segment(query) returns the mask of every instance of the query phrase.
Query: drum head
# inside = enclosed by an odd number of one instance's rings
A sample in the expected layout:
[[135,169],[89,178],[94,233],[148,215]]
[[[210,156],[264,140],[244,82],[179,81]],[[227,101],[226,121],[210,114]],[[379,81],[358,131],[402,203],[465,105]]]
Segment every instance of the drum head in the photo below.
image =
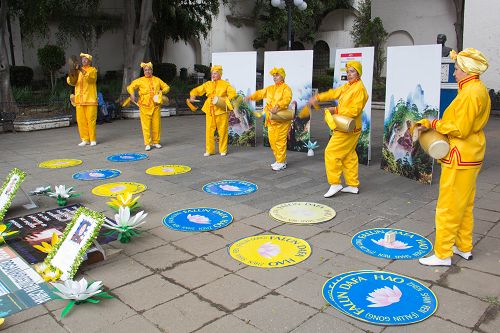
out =
[[443,140],[439,140],[434,142],[429,146],[429,154],[432,158],[436,159],[440,159],[444,157],[448,154],[450,147],[449,148],[449,143]]

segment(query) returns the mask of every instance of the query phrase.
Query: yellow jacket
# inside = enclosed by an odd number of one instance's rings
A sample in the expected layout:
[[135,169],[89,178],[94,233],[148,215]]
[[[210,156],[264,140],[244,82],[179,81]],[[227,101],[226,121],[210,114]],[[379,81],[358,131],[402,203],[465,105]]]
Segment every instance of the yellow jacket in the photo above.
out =
[[459,169],[465,169],[480,168],[485,155],[486,142],[483,130],[489,118],[491,107],[491,101],[486,87],[480,80],[478,76],[469,76],[459,82],[459,88],[457,96],[446,109],[441,120],[433,120],[430,126],[440,133],[447,135],[450,143],[450,151],[447,156],[439,161],[444,166]]
[[218,80],[216,81],[208,81],[197,87],[193,88],[190,92],[190,96],[201,96],[206,94],[207,98],[202,108],[202,111],[209,115],[218,115],[226,113],[226,108],[221,108],[212,104],[212,100],[214,96],[222,97],[226,98],[227,109],[232,110],[232,106],[230,102],[237,94],[235,89],[226,81],[222,80]]
[[[98,105],[97,98],[97,90],[96,85],[97,75],[97,71],[95,67],[87,66],[83,67],[85,73],[79,72],[77,81],[75,87],[75,102],[76,106]],[[67,84],[71,85],[69,77],[67,77]]]
[[157,104],[154,104],[153,97],[158,94],[159,96],[159,101],[161,101],[162,95],[167,93],[170,91],[170,87],[164,82],[160,78],[153,76],[151,78],[147,78],[143,76],[131,82],[127,88],[127,92],[132,95],[137,88],[138,90],[139,98],[138,102],[139,106],[145,110],[150,110],[152,111]]
[[292,98],[292,92],[289,86],[285,83],[278,83],[257,91],[249,97],[252,100],[259,100],[266,99],[266,104],[264,110],[269,114],[269,110],[273,108],[277,105],[279,110],[287,110]]
[[[336,108],[336,114],[343,115],[355,119],[355,128],[353,132],[354,134],[362,130],[362,111],[368,99],[368,94],[361,80],[359,80],[351,84],[347,83],[337,88],[328,90],[327,92],[321,93],[316,96],[318,101],[325,101],[337,99],[338,100],[338,104]],[[332,131],[337,127],[333,124]]]

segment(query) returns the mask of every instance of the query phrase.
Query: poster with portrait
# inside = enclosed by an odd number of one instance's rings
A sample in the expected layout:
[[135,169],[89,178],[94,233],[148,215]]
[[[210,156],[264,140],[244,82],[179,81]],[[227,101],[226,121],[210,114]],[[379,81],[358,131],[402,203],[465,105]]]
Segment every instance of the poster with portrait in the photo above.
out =
[[359,61],[362,65],[362,74],[361,79],[368,93],[368,100],[363,110],[362,119],[362,129],[356,150],[360,164],[368,165],[371,158],[371,115],[372,93],[373,71],[374,51],[374,47],[366,47],[362,48],[337,49],[336,53],[333,86],[334,89],[347,83],[347,77],[346,64],[350,61]]
[[0,222],[2,221],[17,191],[20,186],[26,175],[24,172],[17,168],[13,168],[9,173],[0,190]]
[[255,102],[246,102],[242,99],[254,92],[256,88],[256,69],[257,53],[254,51],[250,52],[234,52],[212,53],[212,65],[221,65],[223,69],[222,79],[228,81],[236,90],[240,97],[233,103],[234,109],[229,115],[228,142],[231,145],[256,147],[256,140],[255,127],[256,121],[253,111],[255,107]]
[[[283,67],[286,73],[285,82],[292,89],[292,103],[296,101],[296,109],[300,111],[307,103],[312,95],[312,83],[313,53],[312,49],[302,51],[279,51],[265,52],[264,59],[264,88],[274,84],[272,76],[269,73],[272,68],[277,67]],[[310,117],[306,117],[302,119],[297,117],[298,112],[296,112],[288,136],[287,146],[288,150],[303,152],[307,152],[307,144],[310,139]],[[266,126],[263,132],[265,146],[269,146]],[[264,99],[264,106],[266,102]]]
[[433,159],[423,151],[418,142],[416,130],[412,134],[411,127],[412,123],[423,118],[437,119],[440,102],[441,58],[441,44],[429,45],[392,47],[387,48],[387,75],[382,159],[381,164],[382,169],[423,183],[431,184],[433,167]]

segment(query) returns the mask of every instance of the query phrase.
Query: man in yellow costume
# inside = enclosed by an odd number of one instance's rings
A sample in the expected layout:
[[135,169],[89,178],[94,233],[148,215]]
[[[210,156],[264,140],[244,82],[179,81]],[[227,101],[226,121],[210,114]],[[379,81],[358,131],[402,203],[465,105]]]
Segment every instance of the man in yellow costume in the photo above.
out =
[[131,101],[136,103],[135,90],[138,90],[139,99],[137,103],[140,111],[140,117],[144,141],[145,149],[147,151],[151,150],[152,146],[156,148],[161,148],[160,140],[161,134],[161,112],[160,108],[162,104],[163,94],[170,92],[170,87],[159,78],[153,75],[153,66],[151,62],[140,64],[145,75],[133,81],[127,88]]
[[266,99],[266,104],[264,108],[266,115],[265,125],[268,129],[268,134],[269,142],[275,158],[275,162],[270,167],[275,171],[284,170],[287,166],[286,160],[287,140],[288,133],[291,125],[291,120],[285,121],[271,120],[269,116],[283,110],[287,110],[292,98],[292,89],[284,82],[286,74],[284,69],[275,67],[269,72],[273,77],[274,84],[258,91],[251,95],[246,97],[246,100],[259,100]]
[[96,146],[96,130],[97,108],[98,107],[96,81],[97,79],[97,72],[96,68],[91,66],[92,60],[92,56],[81,52],[81,66],[77,66],[78,76],[76,83],[71,80],[69,76],[67,78],[67,83],[72,86],[75,86],[75,94],[76,116],[81,142],[78,146],[84,146],[89,144],[92,146]]
[[[208,81],[190,91],[190,101],[194,102],[197,96],[207,95],[207,98],[201,110],[206,114],[206,147],[204,156],[209,156],[215,154],[215,140],[214,136],[216,129],[219,137],[219,152],[221,156],[227,155],[228,137],[229,113],[233,108],[230,102],[237,94],[235,89],[226,81],[221,79],[222,73],[222,66],[216,65],[211,68],[211,81]],[[223,107],[213,104],[214,97],[226,99]]]
[[[340,191],[355,194],[359,193],[358,166],[358,157],[356,152],[356,148],[362,129],[362,115],[363,109],[368,99],[368,95],[365,86],[361,80],[362,70],[362,66],[360,62],[356,61],[351,61],[346,64],[347,78],[348,82],[342,86],[314,96],[310,100],[310,104],[315,104],[319,101],[338,100],[338,106],[330,113],[346,116],[355,120],[355,128],[353,132],[344,132],[339,130],[333,122],[329,124],[333,132],[325,151],[325,165],[328,182],[330,185],[328,192],[324,194],[324,197],[331,197]],[[343,187],[340,179],[342,172],[347,186]]]
[[481,52],[472,48],[468,48],[458,53],[451,51],[450,56],[455,62],[455,70],[454,75],[459,87],[457,96],[446,109],[441,120],[434,120],[424,119],[418,122],[417,130],[426,130],[431,128],[448,137],[450,145],[450,151],[444,158],[439,161],[442,167],[436,211],[435,220],[436,225],[435,254],[429,257],[418,259],[421,264],[431,266],[450,266],[452,254],[456,254],[467,260],[472,259],[473,210],[476,187],[476,180],[484,158],[486,142],[483,130],[488,120],[490,114],[491,104],[487,89],[479,77],[488,67],[488,62]]

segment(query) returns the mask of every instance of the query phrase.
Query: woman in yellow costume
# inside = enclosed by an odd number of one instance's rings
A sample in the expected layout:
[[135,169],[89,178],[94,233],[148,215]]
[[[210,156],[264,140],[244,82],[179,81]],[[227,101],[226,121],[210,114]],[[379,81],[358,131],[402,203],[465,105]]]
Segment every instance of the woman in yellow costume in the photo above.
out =
[[[330,187],[323,197],[331,197],[340,191],[355,194],[359,193],[358,166],[358,157],[356,152],[356,148],[362,129],[362,111],[368,99],[368,95],[364,85],[360,78],[362,74],[362,66],[360,62],[356,61],[351,61],[346,64],[347,78],[348,82],[342,86],[314,96],[310,99],[310,103],[314,104],[319,101],[338,100],[338,104],[331,113],[346,116],[355,120],[355,128],[353,132],[345,132],[339,131],[334,124],[330,124],[333,132],[325,151],[325,165],[327,177]],[[340,179],[342,172],[347,186],[343,187]]]
[[[197,96],[207,95],[207,98],[201,110],[206,114],[206,150],[203,156],[209,156],[215,154],[215,140],[214,136],[216,129],[219,137],[219,152],[221,156],[227,155],[228,137],[229,115],[229,111],[233,109],[230,100],[237,96],[236,91],[227,81],[221,79],[222,73],[222,66],[216,65],[211,68],[211,81],[208,81],[190,91],[190,101],[194,102]],[[213,104],[213,98],[217,96],[226,99],[226,104],[224,108],[218,106]]]
[[459,87],[457,96],[446,109],[441,120],[434,120],[424,119],[416,123],[418,130],[425,130],[432,128],[448,137],[450,145],[450,150],[447,156],[439,161],[442,168],[439,187],[439,195],[436,208],[435,221],[436,225],[435,254],[429,257],[418,259],[421,264],[431,266],[450,266],[452,254],[456,254],[467,260],[472,259],[473,210],[476,187],[476,180],[484,158],[486,142],[483,130],[489,118],[491,104],[487,89],[479,77],[488,67],[488,62],[480,51],[472,48],[468,48],[458,53],[451,51],[450,56],[455,62],[455,70],[454,75]]
[[160,140],[161,132],[161,112],[160,107],[162,103],[162,95],[167,93],[170,91],[170,87],[158,77],[153,76],[153,66],[151,62],[140,64],[145,75],[133,81],[126,89],[130,96],[130,100],[135,103],[136,101],[135,92],[138,88],[139,99],[137,104],[139,105],[141,123],[145,148],[146,151],[150,151],[152,146],[156,148],[161,148]]
[[67,83],[70,85],[75,86],[75,94],[76,116],[81,142],[78,146],[84,146],[89,144],[92,146],[96,146],[96,130],[97,108],[98,107],[96,81],[97,79],[97,72],[96,68],[91,66],[92,60],[92,56],[81,52],[81,66],[77,66],[78,76],[76,83],[72,82],[69,76],[67,78]]
[[259,100],[266,99],[266,104],[264,108],[266,115],[265,125],[268,129],[268,134],[269,142],[275,158],[275,162],[271,166],[274,171],[284,170],[287,166],[286,160],[287,138],[291,124],[291,120],[287,121],[278,121],[270,119],[270,113],[275,113],[287,109],[292,99],[292,92],[289,86],[284,82],[286,75],[284,68],[274,68],[269,72],[273,77],[274,84],[263,89],[257,91],[250,96],[246,97],[246,100]]

